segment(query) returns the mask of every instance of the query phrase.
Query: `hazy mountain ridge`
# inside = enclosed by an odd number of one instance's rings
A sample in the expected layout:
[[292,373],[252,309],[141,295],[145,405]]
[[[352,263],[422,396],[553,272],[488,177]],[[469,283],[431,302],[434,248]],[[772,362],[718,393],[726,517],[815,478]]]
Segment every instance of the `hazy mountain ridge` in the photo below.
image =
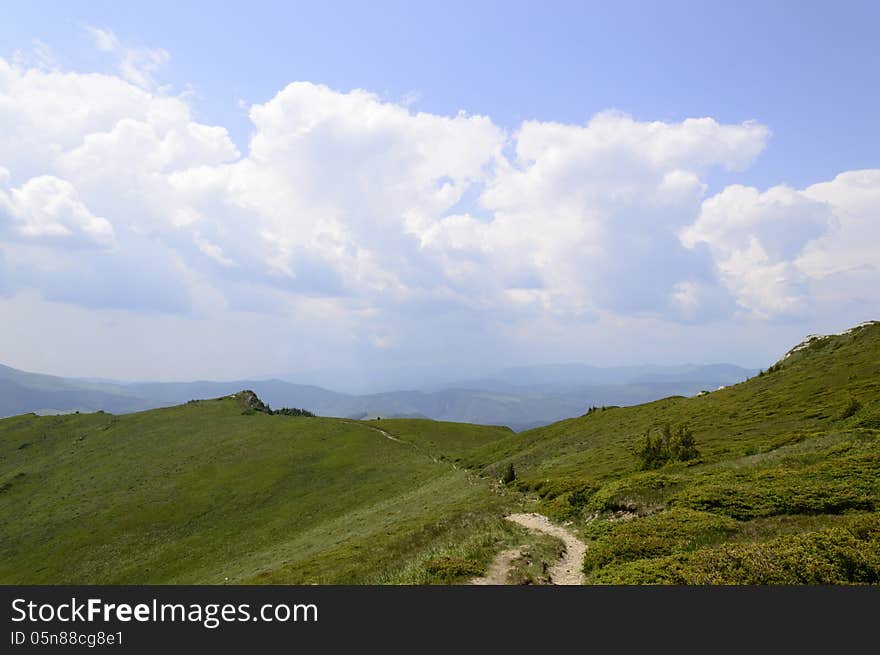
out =
[[502,371],[493,377],[460,382],[442,387],[356,395],[332,391],[321,387],[274,379],[262,380],[115,383],[74,379],[24,372],[3,365],[0,370],[0,417],[32,412],[44,414],[101,410],[113,413],[128,413],[183,403],[189,400],[229,395],[243,388],[251,388],[272,407],[303,407],[323,416],[358,418],[370,416],[395,416],[424,417],[439,420],[510,426],[515,430],[522,430],[583,414],[591,405],[631,405],[673,395],[692,395],[703,389],[712,389],[746,379],[753,371],[727,364],[666,367],[648,366],[607,369],[578,365],[521,367]]

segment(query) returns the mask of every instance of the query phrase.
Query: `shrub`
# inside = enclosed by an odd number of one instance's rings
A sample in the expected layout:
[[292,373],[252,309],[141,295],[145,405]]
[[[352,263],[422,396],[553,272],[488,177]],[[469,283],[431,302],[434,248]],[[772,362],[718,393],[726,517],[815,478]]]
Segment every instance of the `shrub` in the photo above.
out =
[[871,521],[860,521],[850,528],[834,528],[817,532],[778,538],[768,543],[731,546],[699,553],[695,560],[689,582],[699,584],[875,584],[880,583],[880,541],[875,518],[871,527]]
[[611,409],[615,409],[619,407],[615,405],[607,406],[604,405],[600,407],[598,406],[590,406],[587,411],[583,416],[588,416],[597,412],[603,412]]
[[544,502],[542,511],[549,516],[558,520],[567,520],[578,517],[590,504],[593,495],[600,487],[594,480],[578,477],[555,477],[551,479],[531,480],[517,479],[516,486],[519,490],[536,492]]
[[690,553],[640,560],[609,566],[594,573],[592,582],[620,584],[877,584],[880,580],[880,518],[873,515],[855,518],[848,526],[795,535],[783,536],[763,543],[730,544],[714,548],[706,548]]
[[315,417],[314,413],[311,412],[305,409],[297,408],[290,408],[285,407],[275,410],[271,410],[270,413],[276,415],[296,416],[311,417]]
[[862,406],[860,402],[855,398],[851,397],[848,403],[842,411],[839,417],[841,420],[844,419],[850,418],[860,410]]
[[675,493],[667,501],[670,505],[723,514],[741,520],[787,514],[839,514],[849,510],[876,510],[877,482],[880,472],[880,461],[871,443],[855,444],[845,442],[816,453],[817,461],[803,466],[783,465],[758,470],[720,471],[697,477],[692,485]]
[[667,423],[663,428],[651,430],[645,433],[642,445],[634,451],[641,461],[641,469],[646,470],[655,469],[671,461],[688,461],[696,458],[699,454],[693,433],[687,424],[681,424],[674,429]]
[[678,508],[633,520],[616,522],[588,548],[584,562],[584,571],[589,571],[611,564],[619,564],[640,559],[658,557],[700,548],[729,536],[737,532],[737,522],[731,518],[682,508]]
[[643,513],[663,506],[667,498],[681,483],[681,477],[655,471],[647,471],[606,483],[591,496],[589,505],[592,509],[600,511],[635,511]]

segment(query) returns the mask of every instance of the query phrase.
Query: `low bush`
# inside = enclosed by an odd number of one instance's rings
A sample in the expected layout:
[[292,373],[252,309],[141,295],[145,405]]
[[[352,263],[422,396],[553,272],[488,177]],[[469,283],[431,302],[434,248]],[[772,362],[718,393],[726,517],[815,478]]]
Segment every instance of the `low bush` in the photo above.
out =
[[839,514],[848,510],[872,510],[876,508],[880,485],[880,455],[867,443],[859,445],[845,442],[816,453],[817,462],[806,466],[787,465],[758,470],[719,471],[701,476],[694,484],[670,496],[668,501],[670,505],[723,514],[741,520],[785,514]]
[[856,414],[860,410],[862,406],[860,402],[855,398],[851,398],[847,404],[841,412],[839,416],[841,420],[849,418]]
[[284,407],[279,409],[274,410],[270,410],[269,414],[278,415],[293,416],[314,417],[315,414],[305,409],[297,408],[290,408]]
[[760,543],[735,544],[703,549],[694,552],[651,559],[644,559],[602,569],[592,575],[591,582],[618,584],[741,584],[745,585],[794,584],[880,584],[880,515],[855,517],[848,526],[782,537]]
[[592,509],[599,511],[644,511],[664,504],[666,499],[681,482],[681,477],[657,471],[645,471],[617,480],[605,484],[592,495],[589,504]]
[[593,494],[599,489],[599,485],[590,479],[578,477],[561,477],[551,479],[532,481],[517,480],[517,486],[518,490],[536,492],[544,502],[542,511],[558,520],[566,520],[578,517],[586,508],[590,507]]
[[584,562],[584,570],[588,572],[612,564],[617,564],[647,558],[653,558],[696,549],[718,541],[737,532],[739,524],[731,518],[683,508],[678,508],[641,518],[615,522],[588,548]]
[[689,461],[697,458],[699,454],[693,433],[686,423],[673,428],[667,424],[659,428],[655,428],[645,433],[643,443],[635,449],[635,453],[641,461],[641,467],[644,471],[658,468],[669,462],[676,461]]

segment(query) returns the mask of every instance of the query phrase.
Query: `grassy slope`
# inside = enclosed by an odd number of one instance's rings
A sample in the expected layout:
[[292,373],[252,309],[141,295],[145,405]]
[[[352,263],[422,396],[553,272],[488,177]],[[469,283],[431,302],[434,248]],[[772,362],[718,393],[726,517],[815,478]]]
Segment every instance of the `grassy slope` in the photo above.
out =
[[474,444],[484,444],[511,433],[506,428],[455,426],[424,421],[382,421],[375,424],[419,445],[418,449],[390,441],[364,423],[327,419],[244,414],[239,400],[227,398],[122,416],[98,413],[48,417],[25,415],[0,421],[0,581],[8,583],[212,583],[254,581],[291,582],[360,582],[389,578],[435,581],[425,569],[430,558],[451,551],[480,568],[515,531],[498,518],[505,499],[489,490],[488,483],[427,455],[426,449],[453,460]]
[[[823,339],[785,359],[778,370],[702,397],[666,399],[635,407],[600,411],[487,444],[471,452],[465,459],[469,465],[494,473],[511,461],[519,472],[518,487],[541,495],[544,512],[574,521],[593,542],[584,567],[595,582],[877,582],[880,570],[880,325],[875,324],[843,335]],[[666,423],[688,423],[696,434],[701,456],[696,462],[670,464],[656,471],[641,471],[633,451],[647,429]],[[854,397],[862,406],[854,415],[844,418],[845,410]]]

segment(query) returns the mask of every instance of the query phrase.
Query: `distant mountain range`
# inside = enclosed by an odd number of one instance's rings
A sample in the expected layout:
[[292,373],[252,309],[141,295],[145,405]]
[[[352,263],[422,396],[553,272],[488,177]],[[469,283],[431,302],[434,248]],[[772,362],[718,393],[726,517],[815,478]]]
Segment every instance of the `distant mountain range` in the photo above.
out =
[[420,389],[358,395],[335,392],[317,386],[297,384],[276,379],[258,380],[124,383],[59,377],[25,372],[0,365],[0,417],[33,412],[40,414],[105,411],[120,414],[179,404],[189,400],[224,396],[246,388],[254,390],[264,402],[275,408],[284,406],[305,408],[319,415],[349,418],[392,417],[423,417],[439,420],[509,426],[518,431],[584,414],[590,406],[638,404],[673,395],[688,396],[745,380],[758,372],[729,364],[708,365],[646,366],[603,368],[581,365],[549,365],[509,368],[482,379],[467,380]]

